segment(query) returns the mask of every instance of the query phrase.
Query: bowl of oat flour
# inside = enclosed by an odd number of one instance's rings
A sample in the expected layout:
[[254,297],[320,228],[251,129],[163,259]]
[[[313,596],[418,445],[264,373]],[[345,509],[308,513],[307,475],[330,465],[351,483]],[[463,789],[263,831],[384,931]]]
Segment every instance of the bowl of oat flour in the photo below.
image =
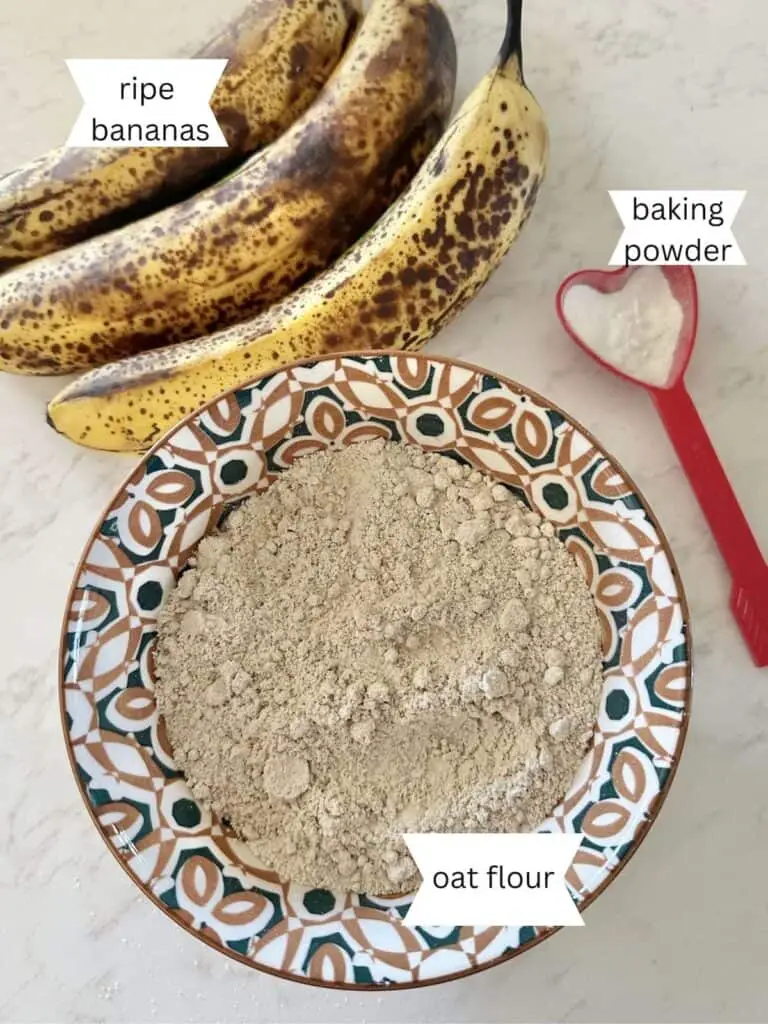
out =
[[69,753],[87,806],[110,847],[136,883],[180,925],[228,955],[295,980],[347,986],[406,986],[450,978],[503,961],[550,933],[523,928],[409,928],[402,919],[420,879],[401,836],[408,832],[579,831],[583,840],[567,878],[574,900],[586,907],[634,851],[657,813],[674,775],[687,723],[691,673],[686,604],[671,553],[637,488],[593,438],[550,402],[482,369],[433,356],[358,354],[297,364],[224,396],[174,429],[146,456],[93,534],[73,585],[62,651],[62,700]]

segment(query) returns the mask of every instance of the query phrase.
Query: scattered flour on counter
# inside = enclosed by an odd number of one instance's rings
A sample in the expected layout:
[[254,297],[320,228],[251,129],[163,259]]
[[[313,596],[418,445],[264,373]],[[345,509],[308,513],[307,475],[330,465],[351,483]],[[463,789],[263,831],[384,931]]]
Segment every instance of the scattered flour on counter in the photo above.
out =
[[161,614],[156,651],[156,694],[176,760],[196,797],[228,821],[266,866],[304,885],[385,893],[417,885],[417,870],[400,835],[405,831],[525,831],[537,826],[564,796],[584,755],[597,715],[602,679],[599,619],[582,571],[547,523],[516,500],[507,488],[451,459],[406,445],[374,441],[309,455],[297,460],[270,488],[231,513],[223,529],[200,541],[195,565],[184,573]]
[[612,293],[603,293],[588,285],[574,284],[563,295],[563,312],[574,331],[596,354],[622,371],[650,385],[663,386],[669,381],[683,321],[683,308],[674,297],[666,277],[658,266],[638,268],[633,272],[624,288]]

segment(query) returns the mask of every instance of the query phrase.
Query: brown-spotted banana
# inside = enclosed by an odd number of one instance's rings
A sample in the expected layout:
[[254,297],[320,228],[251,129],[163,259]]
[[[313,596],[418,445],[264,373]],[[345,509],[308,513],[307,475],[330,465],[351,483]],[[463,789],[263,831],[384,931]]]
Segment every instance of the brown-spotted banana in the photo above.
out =
[[21,267],[0,278],[0,368],[23,373],[64,373],[93,366],[149,348],[203,335],[254,316],[326,267],[374,222],[410,179],[442,133],[454,99],[456,53],[449,22],[435,0],[375,0],[346,53],[317,101],[283,136],[227,180],[152,217]]
[[522,80],[520,53],[520,0],[509,0],[509,27],[499,59],[462,106],[448,130],[403,195],[367,235],[324,274],[251,322],[189,342],[127,359],[86,374],[59,393],[49,405],[49,419],[55,429],[82,445],[109,450],[143,449],[181,417],[227,389],[244,383],[257,375],[297,359],[348,350],[419,348],[472,298],[504,256],[531,212],[544,174],[548,148],[547,131],[542,111]]
[[0,178],[0,271],[69,246],[135,220],[182,199],[215,180],[250,154],[272,142],[310,106],[339,60],[360,16],[359,0],[255,0],[243,14],[195,56],[202,58],[227,58],[229,62],[213,94],[211,104],[230,148],[59,148]]

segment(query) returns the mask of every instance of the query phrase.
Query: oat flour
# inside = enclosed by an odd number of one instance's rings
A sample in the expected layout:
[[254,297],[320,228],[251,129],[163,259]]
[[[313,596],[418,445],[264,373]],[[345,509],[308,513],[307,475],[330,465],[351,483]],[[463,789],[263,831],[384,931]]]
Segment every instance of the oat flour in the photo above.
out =
[[267,490],[233,511],[222,530],[200,542],[195,565],[182,575],[162,614],[156,652],[158,702],[178,764],[195,795],[231,824],[268,867],[303,884],[383,893],[413,888],[419,877],[400,835],[404,831],[522,831],[536,827],[565,794],[591,736],[601,685],[598,618],[583,575],[549,525],[515,499],[509,490],[445,456],[425,454],[415,447],[375,441],[302,457]]

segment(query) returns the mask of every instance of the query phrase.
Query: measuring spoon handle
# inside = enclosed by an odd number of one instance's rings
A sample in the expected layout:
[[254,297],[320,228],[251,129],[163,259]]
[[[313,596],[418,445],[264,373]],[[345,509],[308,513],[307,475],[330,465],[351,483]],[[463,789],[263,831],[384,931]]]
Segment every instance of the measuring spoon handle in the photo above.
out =
[[652,391],[656,406],[724,559],[734,580],[742,583],[765,576],[766,565],[757,542],[694,404],[684,385],[681,381],[672,388]]
[[653,396],[662,419],[732,576],[730,607],[755,664],[760,667],[768,666],[768,567],[691,398],[682,382],[671,389],[654,391]]

